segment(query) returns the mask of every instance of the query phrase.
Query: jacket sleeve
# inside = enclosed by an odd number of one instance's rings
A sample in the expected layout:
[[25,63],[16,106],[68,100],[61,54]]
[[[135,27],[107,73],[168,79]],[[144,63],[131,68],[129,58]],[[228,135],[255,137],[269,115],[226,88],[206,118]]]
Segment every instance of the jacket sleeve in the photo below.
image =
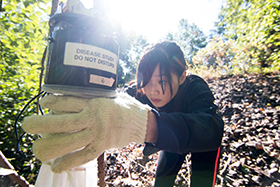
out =
[[182,98],[182,102],[187,106],[186,113],[174,112],[168,113],[160,112],[157,117],[158,129],[158,139],[155,145],[158,149],[176,153],[203,152],[217,150],[221,143],[223,132],[224,124],[221,118],[216,114],[217,106],[213,104],[214,98],[208,86],[203,79],[197,77],[192,79],[186,88],[188,93]]

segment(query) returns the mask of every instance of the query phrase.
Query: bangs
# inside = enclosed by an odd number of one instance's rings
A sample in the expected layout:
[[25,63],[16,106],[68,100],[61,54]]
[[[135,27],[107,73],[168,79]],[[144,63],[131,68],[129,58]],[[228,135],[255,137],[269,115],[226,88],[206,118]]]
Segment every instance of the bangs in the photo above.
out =
[[139,89],[145,87],[148,83],[150,80],[155,69],[159,62],[158,59],[157,59],[150,57],[142,57],[141,64],[140,62],[138,66],[137,77],[137,86]]
[[138,68],[137,75],[137,88],[141,89],[142,88],[146,86],[150,80],[155,69],[157,65],[158,64],[141,63]]
[[[169,87],[172,95],[172,87],[171,72],[180,77],[186,69],[186,62],[182,51],[178,45],[174,42],[168,41],[164,41],[164,42],[156,44],[145,49],[144,54],[140,59],[137,69],[136,75],[137,83],[137,87],[138,93],[143,93],[140,88],[144,88],[149,82],[157,65],[159,65],[159,69],[162,80],[162,75],[166,76]],[[164,94],[164,89],[162,84],[162,89]]]
[[[161,77],[161,80],[163,75],[167,77],[167,81],[170,87],[172,93],[171,82],[171,74],[170,72],[171,64],[165,52],[161,49],[155,49],[157,50],[153,50],[153,52],[145,54],[141,59],[137,69],[137,88],[138,90],[145,87],[149,82],[157,65],[159,65],[159,69]],[[162,90],[164,95],[164,89],[162,85]]]

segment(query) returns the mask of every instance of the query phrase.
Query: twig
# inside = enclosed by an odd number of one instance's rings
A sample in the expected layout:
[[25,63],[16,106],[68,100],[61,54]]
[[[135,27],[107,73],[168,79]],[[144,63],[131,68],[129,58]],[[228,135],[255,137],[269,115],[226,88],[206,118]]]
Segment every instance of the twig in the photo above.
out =
[[104,156],[104,152],[98,157],[97,161],[98,165],[98,186],[101,187],[105,187],[105,169]]
[[229,156],[225,164],[224,163],[224,168],[221,170],[220,175],[224,175],[223,174],[226,170],[231,160],[231,156],[233,155],[229,154]]
[[[24,177],[20,176],[15,172],[16,173],[8,175],[10,179],[18,184],[22,187],[29,187],[30,185],[26,179]],[[8,169],[14,170],[14,168],[7,159],[1,151],[0,152],[0,167],[2,167]]]
[[[45,57],[46,59],[47,46],[44,51],[43,56],[41,60],[41,69],[39,83],[39,90],[38,94],[41,93],[42,85],[43,75],[44,71]],[[39,98],[41,97],[38,97],[37,100],[37,114],[39,114]]]

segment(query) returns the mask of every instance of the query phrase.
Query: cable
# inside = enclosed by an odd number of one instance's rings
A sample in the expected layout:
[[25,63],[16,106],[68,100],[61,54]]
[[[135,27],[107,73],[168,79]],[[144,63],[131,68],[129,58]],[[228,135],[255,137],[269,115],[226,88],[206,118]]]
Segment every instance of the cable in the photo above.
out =
[[[19,139],[19,137],[17,129],[17,124],[19,119],[25,110],[30,104],[32,102],[38,97],[42,94],[43,94],[43,97],[48,93],[43,91],[41,92],[30,100],[24,107],[21,111],[19,115],[17,117],[14,124],[15,131],[17,142],[17,152],[21,154],[20,155],[24,156],[26,159],[26,155],[23,154],[20,149],[20,143],[22,139],[22,138],[26,133],[25,131],[20,137]],[[40,111],[43,116],[43,112],[39,104]]]
[[220,151],[221,147],[219,147],[217,153],[215,164],[214,175],[213,179],[213,183],[212,186],[214,187],[215,186],[216,178],[218,167],[219,160],[220,156]]
[[[44,115],[44,111],[43,113],[40,103],[39,106],[38,104],[41,115]],[[42,98],[46,96],[45,95],[48,93],[46,91],[42,96]]]

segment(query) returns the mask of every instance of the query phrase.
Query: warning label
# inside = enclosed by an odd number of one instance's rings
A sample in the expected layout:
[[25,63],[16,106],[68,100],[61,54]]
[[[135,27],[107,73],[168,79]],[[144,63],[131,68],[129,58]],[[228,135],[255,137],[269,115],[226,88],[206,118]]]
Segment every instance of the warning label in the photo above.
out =
[[67,65],[77,66],[89,68],[97,69],[109,72],[116,74],[117,69],[117,65],[118,59],[117,55],[109,51],[102,48],[97,47],[89,45],[77,43],[67,42],[66,44],[64,56],[64,64]]

